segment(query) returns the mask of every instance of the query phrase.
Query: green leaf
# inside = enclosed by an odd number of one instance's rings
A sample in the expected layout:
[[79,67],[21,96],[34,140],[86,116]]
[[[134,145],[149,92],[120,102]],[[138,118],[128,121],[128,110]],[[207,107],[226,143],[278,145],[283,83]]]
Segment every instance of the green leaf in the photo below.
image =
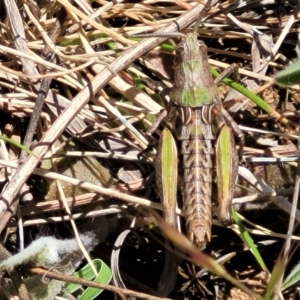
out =
[[300,84],[300,60],[297,61],[288,67],[286,69],[279,72],[275,75],[275,79],[278,84],[284,86],[289,86],[297,84]]
[[[96,282],[107,284],[109,283],[112,277],[112,273],[110,269],[103,261],[99,259],[95,259],[94,261],[93,259],[94,266],[95,266],[98,273],[96,278],[89,264],[88,264],[81,269],[77,272],[75,272],[72,276],[88,280],[92,280]],[[98,296],[103,290],[101,289],[94,288],[88,287],[79,298],[79,300],[91,300]],[[81,285],[71,283],[67,283],[65,287],[65,291],[64,293],[65,295],[76,292],[80,287],[81,289]]]
[[281,291],[283,291],[287,289],[289,287],[297,283],[300,279],[300,262],[291,272],[287,277],[284,282],[281,288]]
[[134,82],[138,89],[143,90],[144,90],[145,86],[144,82],[143,82],[137,74],[133,72],[130,72],[130,73],[132,76],[132,78]]

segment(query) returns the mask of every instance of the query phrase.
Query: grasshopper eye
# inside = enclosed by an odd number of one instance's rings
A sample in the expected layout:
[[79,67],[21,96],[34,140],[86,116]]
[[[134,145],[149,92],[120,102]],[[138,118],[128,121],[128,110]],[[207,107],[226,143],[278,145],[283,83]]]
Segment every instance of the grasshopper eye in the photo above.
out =
[[182,52],[183,54],[185,52],[185,48],[183,44],[181,44],[176,48],[175,52],[176,56],[182,56]]
[[207,49],[206,45],[201,41],[198,41],[198,44],[199,48],[203,48],[205,51]]

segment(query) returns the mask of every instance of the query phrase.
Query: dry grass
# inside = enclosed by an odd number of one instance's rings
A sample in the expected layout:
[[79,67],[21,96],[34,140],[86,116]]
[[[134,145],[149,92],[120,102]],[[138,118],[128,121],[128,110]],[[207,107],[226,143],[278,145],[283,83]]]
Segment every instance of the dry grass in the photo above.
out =
[[[139,154],[152,144],[145,132],[163,107],[158,100],[158,91],[172,86],[173,47],[169,41],[161,44],[169,32],[176,32],[179,25],[182,33],[188,33],[201,8],[190,10],[196,3],[192,1],[130,1],[90,1],[78,0],[71,4],[68,0],[38,1],[39,7],[31,0],[19,0],[16,7],[14,0],[5,0],[0,6],[0,124],[1,134],[23,143],[28,119],[32,114],[42,79],[52,79],[34,138],[39,142],[33,149],[34,154],[27,157],[22,164],[18,160],[20,150],[1,140],[2,198],[0,204],[0,228],[5,246],[13,244],[10,238],[18,232],[26,245],[36,233],[48,234],[69,228],[69,224],[61,225],[62,218],[70,220],[75,233],[81,225],[74,220],[110,214],[122,213],[123,218],[112,217],[100,239],[103,244],[112,245],[118,234],[126,229],[150,222],[140,210],[145,207],[161,210],[152,181],[154,150],[146,151],[140,160]],[[222,1],[213,5],[198,31],[199,37],[207,43],[210,65],[221,70],[237,62],[242,83],[249,90],[260,95],[266,104],[257,106],[240,94],[229,92],[226,86],[220,86],[220,97],[225,100],[224,105],[244,131],[246,138],[244,158],[267,156],[280,158],[297,154],[296,142],[299,120],[299,106],[298,85],[288,91],[274,85],[273,74],[296,58],[299,14],[296,1],[277,7],[274,3],[254,1]],[[263,163],[250,164],[248,168],[253,185],[261,187],[254,190],[243,178],[239,182],[243,187],[236,190],[235,209],[245,211],[245,217],[249,219],[249,230],[255,242],[265,244],[271,239],[278,239],[276,251],[269,246],[262,249],[269,269],[273,268],[272,261],[276,260],[286,237],[288,219],[292,209],[287,200],[292,198],[296,162],[283,169],[281,165],[273,165],[269,171]],[[261,270],[243,250],[244,246],[233,233],[240,235],[239,228],[234,225],[229,228],[213,227],[213,240],[206,250],[208,254],[220,256],[237,251],[235,260],[229,268],[231,274],[241,278],[258,293],[263,293],[268,279],[255,277]],[[219,282],[219,297],[240,293],[222,281],[204,274],[204,279],[198,279],[183,291],[195,299],[212,297],[214,282]],[[49,36],[62,6],[68,14],[60,35],[53,43]],[[177,295],[182,283],[192,276],[186,263],[181,263],[182,270],[172,295]],[[165,32],[165,37],[138,39],[133,35],[158,31]],[[57,63],[51,62],[41,54],[46,45],[56,54]],[[27,201],[14,201],[27,181]],[[19,206],[24,228],[17,230],[15,215]],[[84,221],[82,230],[93,229],[88,221]],[[42,186],[46,181],[50,188],[42,193]],[[269,210],[275,203],[281,210]],[[159,278],[161,272],[157,269],[153,277]],[[300,220],[300,212],[296,211],[296,221]],[[40,73],[39,65],[44,67],[44,74]],[[264,179],[267,183],[261,183],[256,177]],[[109,247],[104,255],[110,257]],[[38,180],[33,174],[41,176]]]

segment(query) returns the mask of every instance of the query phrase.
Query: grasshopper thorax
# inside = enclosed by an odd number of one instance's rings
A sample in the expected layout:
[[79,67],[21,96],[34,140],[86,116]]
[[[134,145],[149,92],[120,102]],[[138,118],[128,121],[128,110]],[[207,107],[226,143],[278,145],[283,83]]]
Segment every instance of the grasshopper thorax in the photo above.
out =
[[174,88],[171,94],[171,98],[174,103],[179,106],[199,107],[212,104],[218,98],[218,91],[210,72],[209,63],[208,65],[207,49],[204,43],[197,40],[197,36],[196,33],[189,33],[179,45],[177,46],[175,60]]

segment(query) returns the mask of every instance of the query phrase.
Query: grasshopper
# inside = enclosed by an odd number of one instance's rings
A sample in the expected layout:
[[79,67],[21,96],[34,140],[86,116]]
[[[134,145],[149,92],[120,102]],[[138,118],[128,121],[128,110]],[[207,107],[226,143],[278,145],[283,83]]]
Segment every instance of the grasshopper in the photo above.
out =
[[[210,73],[207,54],[207,49],[204,43],[198,41],[196,31],[199,26],[195,26],[195,31],[186,35],[176,34],[184,37],[182,41],[176,48],[176,53],[174,63],[175,75],[174,84],[167,110],[159,119],[165,118],[171,120],[174,135],[181,144],[181,150],[182,164],[180,168],[182,172],[181,176],[183,183],[182,189],[183,207],[189,239],[200,249],[204,249],[211,238],[212,217],[211,212],[211,197],[214,168],[216,168],[218,189],[219,211],[219,222],[224,225],[228,225],[231,221],[231,202],[238,172],[238,157],[232,132],[230,126],[242,137],[243,135],[236,125],[231,125],[233,121],[222,105],[218,95],[217,86]],[[160,174],[156,175],[160,178],[157,182],[161,195],[166,189],[162,184],[169,174],[165,176],[161,165],[158,169]],[[210,8],[211,0],[208,1],[201,15],[207,12]],[[161,154],[158,153],[159,157],[157,161],[162,162]]]

